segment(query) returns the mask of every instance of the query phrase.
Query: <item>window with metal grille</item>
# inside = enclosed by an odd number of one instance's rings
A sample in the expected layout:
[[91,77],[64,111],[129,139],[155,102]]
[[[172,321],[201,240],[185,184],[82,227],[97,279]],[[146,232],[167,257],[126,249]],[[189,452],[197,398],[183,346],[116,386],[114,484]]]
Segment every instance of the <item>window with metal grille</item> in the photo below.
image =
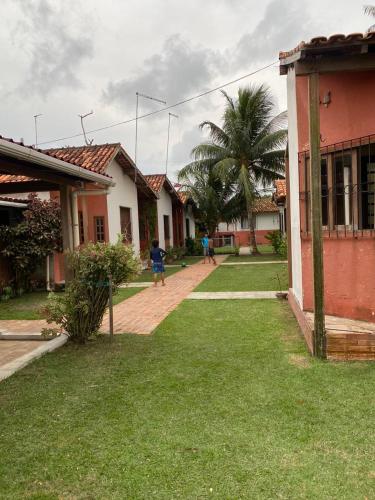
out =
[[104,216],[96,216],[98,217],[94,217],[94,221],[95,241],[98,242],[104,242],[105,240],[104,220]]
[[83,243],[84,245],[84,224],[83,215],[82,211],[79,211],[79,238],[81,246]]
[[132,234],[131,213],[131,209],[128,207],[120,207],[120,221],[121,233],[123,237],[123,241],[126,243],[132,243]]

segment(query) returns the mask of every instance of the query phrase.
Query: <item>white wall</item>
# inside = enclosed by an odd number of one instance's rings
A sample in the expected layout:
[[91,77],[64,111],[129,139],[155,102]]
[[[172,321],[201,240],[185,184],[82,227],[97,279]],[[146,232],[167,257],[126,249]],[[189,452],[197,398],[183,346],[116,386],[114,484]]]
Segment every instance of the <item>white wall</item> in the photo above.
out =
[[[183,232],[184,236],[184,240],[188,237],[195,238],[195,220],[192,206],[188,204],[188,205],[185,206],[184,211]],[[190,223],[189,222],[190,230],[190,234],[186,234],[186,219],[189,219]]]
[[280,213],[277,212],[273,213],[266,213],[256,214],[256,230],[267,230],[271,231],[280,229],[279,228],[279,214]]
[[301,308],[303,307],[302,270],[302,261],[300,231],[299,187],[298,162],[298,131],[297,112],[296,89],[296,78],[294,68],[289,68],[287,79],[288,128],[289,169],[289,196],[288,205],[290,210],[291,228],[291,246],[292,268],[292,288],[295,296]]
[[113,179],[116,184],[111,190],[107,198],[108,212],[109,236],[110,243],[115,243],[121,231],[120,216],[120,207],[128,207],[131,209],[132,241],[135,250],[138,254],[140,249],[139,236],[139,230],[138,209],[137,190],[135,185],[131,178],[125,174],[121,166],[114,159],[107,170],[107,174],[113,177]]
[[172,210],[172,201],[171,197],[163,187],[160,193],[159,198],[157,201],[158,225],[159,244],[161,248],[165,249],[164,228],[164,215],[169,215],[170,237],[170,245],[172,246],[174,245],[173,238],[173,233]]

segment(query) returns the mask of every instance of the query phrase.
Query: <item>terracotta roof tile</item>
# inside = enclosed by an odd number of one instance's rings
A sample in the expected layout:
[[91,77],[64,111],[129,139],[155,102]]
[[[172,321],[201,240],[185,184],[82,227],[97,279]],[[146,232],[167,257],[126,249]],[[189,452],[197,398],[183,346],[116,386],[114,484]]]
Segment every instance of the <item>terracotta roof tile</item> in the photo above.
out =
[[29,202],[29,200],[21,198],[17,198],[2,196],[0,196],[0,205],[2,201],[16,203],[21,203],[27,205]]
[[255,213],[274,212],[278,212],[279,210],[277,206],[272,200],[272,198],[267,196],[268,197],[262,197],[257,199],[254,204],[253,211]]
[[154,174],[152,175],[145,175],[145,177],[148,183],[155,193],[160,194],[162,188],[167,178],[165,174]]
[[121,147],[120,143],[113,143],[111,144],[107,144],[87,146],[58,148],[48,149],[43,152],[45,152],[54,156],[54,157],[66,162],[73,163],[82,167],[93,171],[97,173],[105,175],[108,167],[111,161]]
[[22,182],[26,182],[36,180],[29,177],[18,175],[14,175],[2,174],[4,175],[0,175],[0,183],[5,183]]
[[[5,137],[0,135],[0,139],[12,143],[19,145],[24,147],[44,154],[51,157],[65,161],[76,166],[78,166],[97,173],[111,177],[104,173],[106,172],[100,172],[88,164],[87,165],[83,165],[78,162],[78,158],[74,158],[72,155],[69,159],[61,158],[59,152],[64,150],[73,149],[81,149],[79,148],[66,148],[48,149],[44,150],[27,145],[20,141],[16,141],[10,138]],[[112,145],[105,145],[108,146],[114,146]],[[83,148],[87,148],[84,145]],[[12,180],[7,182],[13,182]],[[116,145],[119,146],[119,144]]]
[[328,37],[322,36],[318,36],[313,38],[308,42],[301,41],[293,50],[282,52],[284,51],[279,52],[279,60],[285,59],[300,51],[304,49],[321,48],[330,48],[336,46],[342,46],[349,45],[355,43],[363,44],[371,42],[371,43],[375,43],[375,32],[369,32],[364,34],[360,33],[352,33],[347,35],[343,34],[335,34]]
[[286,180],[284,179],[279,179],[274,181],[274,185],[276,189],[275,193],[274,194],[274,198],[276,202],[281,202],[285,200],[287,194],[286,189]]
[[187,202],[190,197],[189,193],[188,193],[185,191],[177,191],[178,197],[179,197],[181,202],[184,204]]

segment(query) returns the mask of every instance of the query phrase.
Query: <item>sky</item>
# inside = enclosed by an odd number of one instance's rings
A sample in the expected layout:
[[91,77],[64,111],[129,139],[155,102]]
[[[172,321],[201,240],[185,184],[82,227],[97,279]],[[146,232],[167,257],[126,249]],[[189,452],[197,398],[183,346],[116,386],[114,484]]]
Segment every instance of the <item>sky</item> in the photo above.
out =
[[[0,135],[35,144],[34,114],[43,114],[38,119],[38,142],[41,148],[84,145],[83,136],[68,138],[82,133],[79,115],[94,112],[84,120],[87,131],[135,118],[136,91],[165,101],[170,105],[221,85],[273,63],[272,67],[224,88],[229,95],[236,96],[239,86],[265,84],[269,86],[275,102],[275,114],[286,109],[286,79],[279,75],[277,62],[279,50],[290,50],[301,41],[320,35],[339,33],[364,32],[374,21],[363,13],[363,1],[357,0],[132,0],[0,0]],[[169,110],[179,117],[171,119],[168,173],[175,180],[178,169],[191,161],[191,149],[207,138],[198,125],[206,119],[220,124],[224,105],[223,96],[217,91],[206,96]],[[145,174],[165,172],[168,123],[168,110],[138,121],[137,164]],[[135,148],[135,122],[87,134],[94,144],[120,142],[133,159]],[[139,98],[139,115],[160,109],[165,106],[155,101]]]

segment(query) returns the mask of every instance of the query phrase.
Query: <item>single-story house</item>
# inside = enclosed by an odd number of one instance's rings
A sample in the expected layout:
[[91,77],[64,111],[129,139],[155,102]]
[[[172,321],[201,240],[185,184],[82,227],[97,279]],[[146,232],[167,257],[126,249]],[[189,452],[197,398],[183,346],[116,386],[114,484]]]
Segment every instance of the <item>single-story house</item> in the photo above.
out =
[[274,183],[275,190],[272,196],[272,199],[279,209],[279,228],[282,233],[285,234],[287,229],[287,223],[286,225],[287,215],[287,211],[286,204],[287,206],[286,191],[286,179],[276,179]]
[[184,246],[183,220],[184,212],[184,207],[176,190],[171,182],[165,174],[155,174],[151,175],[144,175],[150,187],[157,194],[157,216],[158,238],[160,246],[166,249],[175,246]]
[[[255,233],[257,244],[264,244],[269,242],[265,237],[269,232],[280,229],[279,208],[274,202],[271,197],[265,196],[256,200],[253,210]],[[218,229],[215,234],[215,238],[223,238],[226,242],[236,246],[250,246],[249,220],[246,214],[238,220],[232,223],[219,222]]]
[[177,192],[184,209],[183,220],[184,218],[183,229],[183,236],[184,242],[188,238],[195,239],[195,217],[196,205],[194,201],[190,195],[185,191],[181,191],[177,191]]
[[[363,34],[335,35],[328,37],[317,37],[308,42],[302,42],[289,52],[280,52],[280,73],[287,76],[288,120],[288,150],[287,177],[288,227],[290,279],[289,301],[303,330],[310,350],[319,355],[341,359],[375,359],[375,335],[370,327],[375,321],[375,220],[374,216],[375,196],[375,101],[374,97],[375,79],[375,32]],[[369,323],[368,329],[364,324],[353,326],[355,320]],[[338,326],[332,328],[333,317],[338,317]],[[308,323],[309,312],[313,314],[313,323]]]

